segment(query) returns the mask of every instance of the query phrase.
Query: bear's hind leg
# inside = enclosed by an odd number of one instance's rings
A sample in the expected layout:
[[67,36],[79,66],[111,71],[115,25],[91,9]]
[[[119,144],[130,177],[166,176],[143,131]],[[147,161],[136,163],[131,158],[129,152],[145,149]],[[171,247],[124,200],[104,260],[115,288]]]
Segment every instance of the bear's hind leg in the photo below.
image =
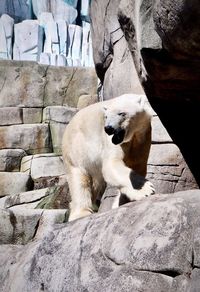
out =
[[93,213],[92,206],[92,199],[91,184],[91,180],[90,176],[85,173],[78,168],[74,167],[71,167],[69,173],[68,180],[71,199],[69,221],[71,221],[79,218],[84,217]]

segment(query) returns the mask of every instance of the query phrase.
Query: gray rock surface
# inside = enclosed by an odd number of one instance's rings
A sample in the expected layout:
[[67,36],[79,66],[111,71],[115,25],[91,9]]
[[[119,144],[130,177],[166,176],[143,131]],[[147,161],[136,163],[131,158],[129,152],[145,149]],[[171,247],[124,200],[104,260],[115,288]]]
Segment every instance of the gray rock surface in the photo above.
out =
[[163,1],[150,1],[146,0],[134,1],[121,0],[120,4],[117,10],[118,18],[132,54],[139,76],[149,100],[155,110],[174,141],[180,149],[199,186],[200,184],[200,174],[199,170],[200,158],[200,142],[196,142],[196,134],[199,130],[197,125],[200,125],[200,117],[199,113],[200,103],[199,89],[200,69],[200,56],[199,52],[200,44],[199,30],[200,20],[200,10],[198,1],[194,0],[190,1],[186,0],[177,2],[171,0]]
[[49,123],[51,135],[52,142],[53,152],[61,155],[62,149],[61,151],[62,145],[62,139],[66,126],[74,115],[76,114],[77,110],[76,108],[72,108],[65,106],[49,106],[44,109],[43,114],[43,122],[48,123]]
[[30,176],[26,174],[18,172],[0,172],[0,197],[1,197],[14,194],[28,191],[32,189],[33,187],[33,182]]
[[26,152],[24,150],[20,149],[4,149],[0,150],[0,172],[4,172],[6,171],[10,172],[15,171],[20,171],[21,161],[24,156],[26,156]]
[[68,68],[64,67],[60,68],[38,64],[35,62],[18,62],[14,61],[10,62],[1,60],[0,63],[0,107],[25,107],[38,108],[51,105],[68,105],[73,107],[77,107],[78,98],[84,94],[96,94],[98,80],[94,68]]
[[[41,290],[52,291],[120,291],[147,291],[151,292],[161,291],[192,292],[199,287],[199,268],[194,265],[198,257],[195,251],[194,236],[199,229],[200,191],[181,192],[171,195],[153,196],[138,202],[128,204],[109,212],[93,215],[86,218],[63,224],[50,224],[45,233],[41,233],[45,225],[41,219],[35,231],[34,240],[24,246],[16,245],[0,245],[0,277],[2,291],[37,291]],[[9,231],[5,232],[5,239]]]
[[29,154],[44,153],[51,152],[51,143],[49,131],[48,126],[47,124],[20,124],[22,125],[2,126],[0,128],[0,149],[9,148],[17,149],[20,148],[27,152]]
[[143,93],[143,91],[137,75],[132,57],[123,33],[120,26],[117,16],[118,7],[120,0],[115,1],[106,0],[102,1],[94,0],[91,3],[91,27],[94,62],[98,76],[103,84],[103,93],[105,100],[125,93],[135,92],[133,93]]

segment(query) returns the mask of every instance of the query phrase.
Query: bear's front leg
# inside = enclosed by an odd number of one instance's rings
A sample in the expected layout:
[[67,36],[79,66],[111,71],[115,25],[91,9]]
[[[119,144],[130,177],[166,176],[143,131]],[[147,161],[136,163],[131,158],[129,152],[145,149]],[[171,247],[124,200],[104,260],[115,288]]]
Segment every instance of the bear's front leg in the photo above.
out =
[[123,161],[115,158],[105,160],[103,164],[103,174],[105,181],[109,184],[118,188],[119,188],[121,193],[126,195],[131,201],[137,200],[141,200],[142,198],[147,197],[154,194],[155,192],[153,185],[150,181],[146,180],[145,178],[134,173],[134,171],[126,166]]
[[68,221],[70,221],[87,216],[93,213],[92,199],[91,184],[91,180],[90,176],[77,167],[69,166],[68,164],[68,181],[71,199],[70,208],[70,213]]

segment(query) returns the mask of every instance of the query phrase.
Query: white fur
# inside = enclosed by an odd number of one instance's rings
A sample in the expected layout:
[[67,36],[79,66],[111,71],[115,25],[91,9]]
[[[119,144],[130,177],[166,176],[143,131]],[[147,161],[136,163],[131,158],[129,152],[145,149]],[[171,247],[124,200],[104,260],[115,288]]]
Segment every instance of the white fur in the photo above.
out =
[[[122,148],[123,143],[129,143],[136,132],[141,133],[141,138],[151,120],[149,112],[144,107],[144,103],[142,98],[132,94],[127,94],[110,100],[101,102],[89,106],[79,111],[73,118],[66,128],[63,139],[63,156],[66,167],[71,197],[70,214],[69,220],[73,220],[93,213],[93,204],[98,196],[101,196],[105,189],[106,183],[119,188],[121,192],[125,194],[130,200],[139,200],[146,196],[153,194],[154,190],[152,184],[143,178],[144,183],[141,189],[134,189],[130,180],[130,173],[133,170],[126,166],[123,160],[124,156],[124,152]],[[107,135],[104,129],[105,126],[113,126],[116,130],[118,126],[126,131],[124,139],[120,144],[116,145],[112,144],[112,136]]]

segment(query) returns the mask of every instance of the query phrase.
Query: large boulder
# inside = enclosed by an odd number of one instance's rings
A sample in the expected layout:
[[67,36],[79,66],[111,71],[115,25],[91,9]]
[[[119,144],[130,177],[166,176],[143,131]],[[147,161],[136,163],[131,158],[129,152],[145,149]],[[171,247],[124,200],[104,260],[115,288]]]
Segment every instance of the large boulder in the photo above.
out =
[[94,61],[97,74],[103,84],[103,91],[104,99],[108,99],[122,94],[131,92],[138,93],[143,93],[143,91],[139,81],[131,54],[117,18],[117,13],[120,0],[115,1],[111,0],[102,0],[104,1],[93,0],[91,3],[91,29]]
[[[162,291],[187,292],[198,291],[200,284],[199,232],[200,216],[200,191],[181,192],[171,195],[153,196],[138,202],[128,204],[112,211],[94,215],[68,223],[55,225],[56,219],[48,227],[41,218],[38,222],[34,235],[30,236],[31,241],[25,245],[0,245],[0,273],[1,288],[3,292],[14,291],[107,291],[137,291],[158,292]],[[4,229],[4,243],[6,243],[6,234],[10,233]],[[64,222],[61,220],[56,222]]]
[[[200,184],[200,174],[199,170],[200,158],[200,143],[196,137],[200,120],[200,97],[199,99],[200,79],[200,54],[198,53],[200,45],[199,29],[200,19],[200,7],[197,0],[182,0],[177,3],[171,0],[164,1],[158,0],[159,1],[141,0],[137,1],[125,0],[102,0],[104,1],[93,0],[91,4],[91,18],[94,58],[95,66],[97,73],[103,84],[103,94],[105,99],[127,92],[136,92],[139,85],[138,76],[147,96],[149,101],[163,123],[175,144],[179,147],[199,186]],[[134,82],[138,83],[135,88]]]

